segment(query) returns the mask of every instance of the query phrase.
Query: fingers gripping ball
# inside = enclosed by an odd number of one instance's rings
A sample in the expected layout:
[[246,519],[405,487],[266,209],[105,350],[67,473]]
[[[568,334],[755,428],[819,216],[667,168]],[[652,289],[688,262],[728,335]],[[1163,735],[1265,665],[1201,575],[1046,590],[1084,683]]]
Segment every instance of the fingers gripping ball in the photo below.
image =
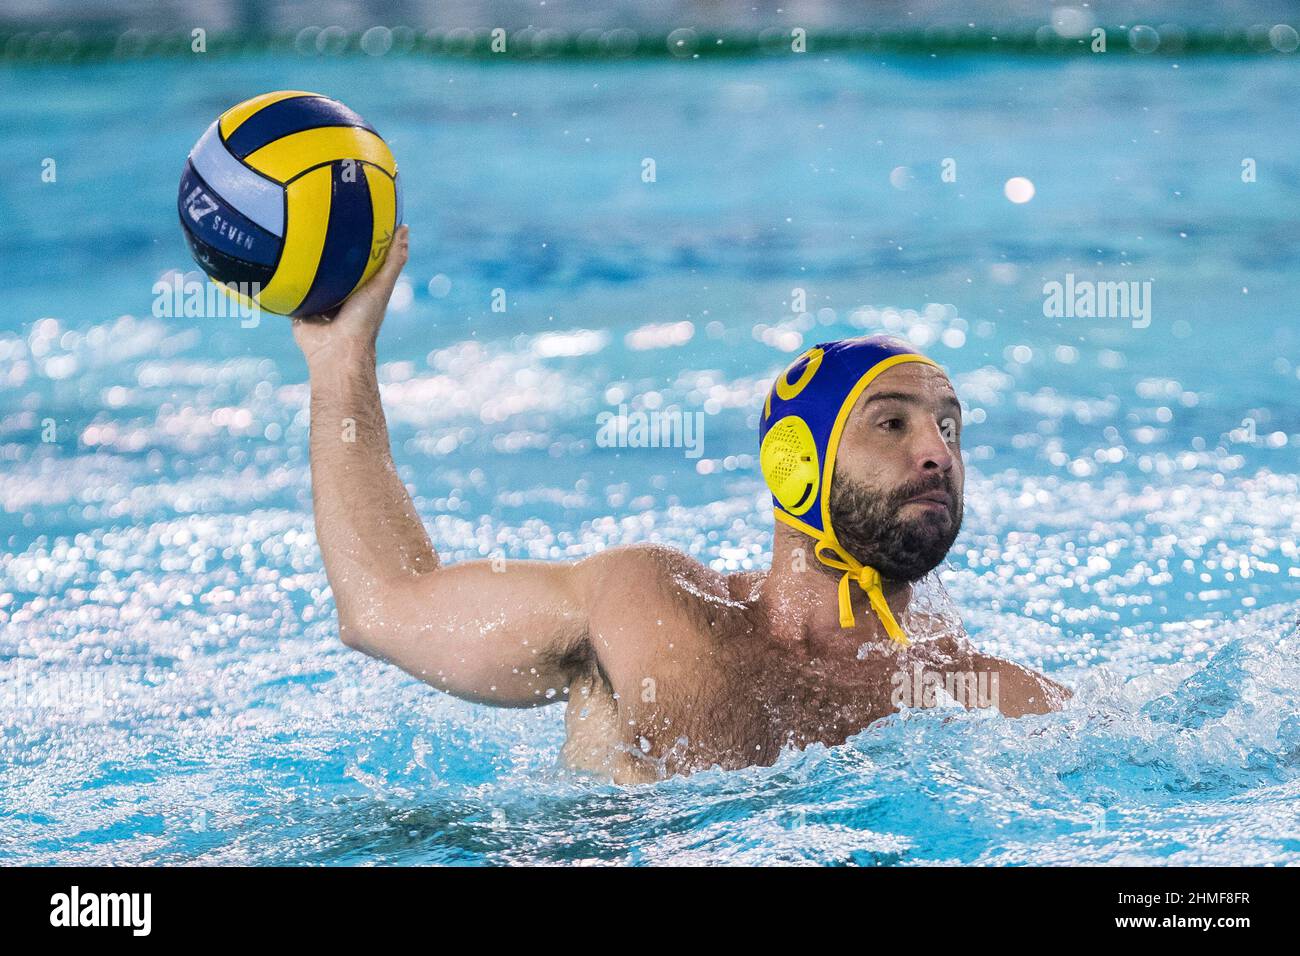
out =
[[232,107],[208,128],[190,153],[180,184],[178,207],[183,231],[195,260],[217,284],[269,311],[294,316],[320,314],[336,307],[380,268],[402,217],[402,198],[396,163],[386,142],[358,115],[336,100],[302,91],[281,91],[258,96]]

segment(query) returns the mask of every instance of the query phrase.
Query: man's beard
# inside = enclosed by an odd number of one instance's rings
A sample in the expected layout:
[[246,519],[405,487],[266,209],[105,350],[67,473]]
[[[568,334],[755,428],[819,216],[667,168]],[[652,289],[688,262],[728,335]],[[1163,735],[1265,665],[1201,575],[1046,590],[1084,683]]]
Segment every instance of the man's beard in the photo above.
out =
[[[910,583],[920,579],[940,564],[952,546],[959,532],[963,514],[963,503],[949,476],[920,480],[886,493],[876,493],[837,472],[833,479],[830,504],[831,523],[837,540],[846,551],[864,565],[875,568],[885,579]],[[945,491],[951,500],[946,513],[925,509],[917,515],[901,516],[901,509],[910,499],[930,491]]]

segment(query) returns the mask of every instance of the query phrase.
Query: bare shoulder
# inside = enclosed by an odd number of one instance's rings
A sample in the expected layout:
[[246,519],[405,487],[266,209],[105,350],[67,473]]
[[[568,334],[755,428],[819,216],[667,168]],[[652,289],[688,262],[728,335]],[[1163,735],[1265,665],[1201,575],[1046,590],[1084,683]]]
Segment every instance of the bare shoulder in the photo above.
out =
[[589,617],[590,639],[598,659],[609,671],[616,671],[622,663],[643,669],[650,660],[687,663],[706,651],[715,638],[731,631],[745,610],[745,604],[736,597],[732,579],[676,549],[660,545],[646,544],[611,549],[583,561],[577,566]]
[[697,603],[703,605],[724,605],[730,602],[730,588],[727,576],[708,567],[680,550],[659,544],[636,544],[609,549],[580,562],[576,567],[588,608],[614,603],[626,607],[629,600],[636,606],[646,601],[656,602],[663,597],[674,599],[687,607]]

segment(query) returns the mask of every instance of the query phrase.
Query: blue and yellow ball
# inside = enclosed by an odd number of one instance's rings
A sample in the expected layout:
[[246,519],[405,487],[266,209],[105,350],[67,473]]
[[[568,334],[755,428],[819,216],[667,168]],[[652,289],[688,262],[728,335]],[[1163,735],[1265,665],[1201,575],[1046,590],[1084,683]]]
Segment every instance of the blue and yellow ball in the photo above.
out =
[[178,207],[183,230],[195,260],[218,285],[268,311],[297,317],[327,312],[340,304],[381,266],[402,217],[401,189],[396,162],[387,144],[364,119],[336,100],[304,91],[280,91],[257,96],[231,108],[209,127],[190,153],[180,184]]

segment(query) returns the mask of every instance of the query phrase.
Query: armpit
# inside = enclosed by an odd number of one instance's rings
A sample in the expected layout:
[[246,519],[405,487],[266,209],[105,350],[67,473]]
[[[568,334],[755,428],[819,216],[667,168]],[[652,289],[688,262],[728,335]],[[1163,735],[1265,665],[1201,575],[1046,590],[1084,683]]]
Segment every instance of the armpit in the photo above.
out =
[[556,645],[541,655],[546,666],[562,673],[570,682],[599,672],[599,663],[589,633],[586,629],[568,639],[557,641]]

